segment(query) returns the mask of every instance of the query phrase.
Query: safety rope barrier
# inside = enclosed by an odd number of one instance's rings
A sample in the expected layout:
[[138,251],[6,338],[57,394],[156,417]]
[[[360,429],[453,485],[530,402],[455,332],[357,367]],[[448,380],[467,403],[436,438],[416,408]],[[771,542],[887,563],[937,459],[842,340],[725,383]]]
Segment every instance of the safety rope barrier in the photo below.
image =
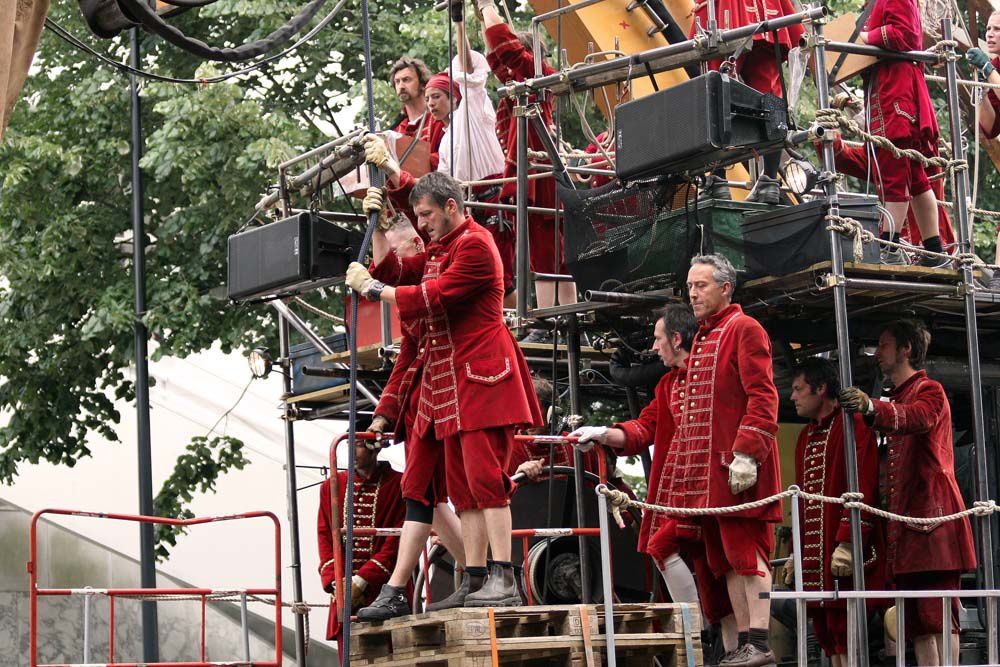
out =
[[881,238],[866,229],[855,219],[836,215],[828,215],[824,217],[828,222],[827,231],[835,231],[852,239],[853,261],[860,263],[863,259],[863,245],[867,243],[874,243],[891,248],[938,259],[944,262],[954,262],[962,266],[968,266],[972,268],[987,268],[995,271],[1000,269],[1000,265],[989,264],[980,259],[975,253],[959,253],[953,254],[935,252],[919,247],[896,242]]
[[601,484],[596,490],[608,499],[609,509],[620,526],[624,526],[620,511],[631,507],[661,513],[679,516],[717,516],[747,511],[764,507],[790,497],[797,497],[807,501],[842,505],[848,509],[858,509],[883,519],[921,526],[933,526],[971,516],[983,517],[997,513],[1000,509],[993,500],[976,501],[971,508],[951,514],[933,517],[912,517],[891,512],[871,506],[863,502],[863,494],[855,492],[846,492],[839,497],[805,492],[795,485],[782,492],[758,500],[731,506],[696,508],[668,507],[644,502],[632,498],[625,493]]
[[914,149],[902,149],[896,146],[887,138],[872,134],[863,129],[859,123],[847,117],[838,109],[817,109],[815,117],[817,124],[825,129],[834,131],[839,130],[846,134],[859,137],[875,145],[888,151],[896,158],[906,158],[917,162],[926,167],[935,167],[943,169],[948,174],[967,169],[968,165],[966,160],[948,159],[940,156],[928,157]]

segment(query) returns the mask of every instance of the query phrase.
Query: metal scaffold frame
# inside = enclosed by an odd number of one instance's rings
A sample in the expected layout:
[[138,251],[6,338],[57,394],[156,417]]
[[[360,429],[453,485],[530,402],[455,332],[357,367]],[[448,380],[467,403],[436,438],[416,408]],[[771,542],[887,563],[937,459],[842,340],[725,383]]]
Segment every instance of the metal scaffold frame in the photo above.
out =
[[[629,55],[578,64],[554,74],[507,84],[499,94],[516,99],[517,200],[515,205],[470,202],[470,206],[515,211],[516,323],[520,326],[531,320],[552,320],[554,328],[566,330],[570,403],[573,414],[581,414],[580,363],[580,315],[627,305],[638,309],[667,294],[662,291],[632,294],[593,292],[581,303],[532,310],[529,305],[531,279],[572,280],[571,276],[533,274],[529,268],[528,214],[556,212],[530,206],[526,196],[529,172],[541,170],[557,175],[569,172],[611,174],[607,166],[602,169],[563,165],[552,141],[529,104],[529,96],[541,93],[563,95],[584,91],[688,66],[698,66],[733,53],[747,38],[801,23],[813,27],[807,46],[812,50],[819,109],[830,109],[826,51],[945,64],[945,81],[953,162],[964,162],[966,154],[961,125],[955,49],[950,18],[942,21],[942,41],[937,51],[890,52],[879,48],[825,40],[822,34],[828,11],[816,4],[794,14],[731,30],[718,29],[710,1],[708,26],[691,39]],[[843,231],[829,229],[830,269],[819,289],[832,291],[838,362],[843,387],[854,383],[847,300],[850,291],[876,288],[904,295],[934,293],[963,299],[976,472],[976,496],[979,503],[990,500],[976,301],[998,302],[997,295],[977,293],[972,264],[963,260],[955,286],[846,276],[841,243]],[[990,514],[978,514],[977,548],[987,616],[987,650],[990,663],[998,662],[995,578]],[[860,509],[850,506],[854,589],[862,592],[848,596],[853,619],[850,634],[853,647],[867,646],[865,598],[864,585]],[[294,453],[294,422],[298,417],[296,409],[285,403],[289,517],[293,534],[292,562],[295,602],[302,602]],[[953,169],[953,209],[957,226],[957,256],[974,252],[970,226],[967,170]],[[614,646],[606,497],[599,494],[601,548],[609,665],[614,663]],[[329,351],[288,309],[276,304],[280,315],[282,359],[287,359],[289,322],[323,351]],[[844,415],[846,463],[849,493],[858,490],[856,446],[852,421]],[[315,157],[356,137],[357,132],[282,165],[278,196],[285,214],[292,210],[284,173],[295,161]],[[529,122],[548,145],[552,165],[533,164],[528,148]],[[542,21],[590,6],[602,0],[586,0],[536,17],[531,26],[537,44]],[[841,215],[836,178],[824,178],[822,186],[830,218]],[[832,132],[822,138],[822,166],[827,175],[836,175]],[[299,615],[296,626],[299,665],[304,665],[304,629]],[[865,651],[850,655],[850,665],[868,665]],[[323,171],[321,166],[291,185],[300,187]],[[804,628],[804,594],[799,580],[800,629]],[[577,513],[583,529],[582,489],[577,485]],[[342,558],[347,571],[338,572],[338,578],[350,579],[351,558]],[[392,345],[383,308],[383,344]],[[375,397],[358,383],[357,387],[374,405]],[[894,598],[915,597],[906,591],[895,591]],[[573,462],[578,474],[583,466],[579,454]],[[353,421],[350,425],[351,440],[357,437]],[[591,599],[591,591],[584,590],[584,600]],[[797,497],[793,506],[793,517],[797,517]],[[583,576],[584,587],[589,587],[589,576]],[[541,63],[536,60],[536,72],[541,73]],[[285,392],[292,389],[286,376]]]

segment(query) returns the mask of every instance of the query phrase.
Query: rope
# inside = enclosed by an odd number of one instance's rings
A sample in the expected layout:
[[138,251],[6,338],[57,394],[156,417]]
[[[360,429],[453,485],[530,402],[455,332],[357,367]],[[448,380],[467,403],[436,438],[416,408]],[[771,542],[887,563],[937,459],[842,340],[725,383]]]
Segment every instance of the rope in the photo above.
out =
[[624,493],[601,484],[596,491],[607,498],[610,511],[620,527],[624,527],[621,515],[622,510],[631,507],[678,516],[717,516],[756,509],[782,500],[787,497],[798,497],[808,501],[842,505],[848,509],[857,509],[885,519],[920,526],[933,526],[971,516],[983,517],[997,513],[1000,509],[993,500],[976,501],[971,508],[952,514],[935,517],[909,517],[871,506],[863,502],[863,494],[847,492],[838,497],[807,493],[794,485],[785,491],[754,501],[737,505],[711,508],[686,508],[662,506],[634,500]]
[[311,305],[300,297],[295,297],[294,301],[308,311],[323,318],[342,324],[344,323],[344,318],[340,317]]
[[934,252],[921,247],[895,242],[875,236],[872,232],[865,230],[861,224],[856,220],[839,216],[828,215],[824,218],[830,223],[825,229],[835,231],[853,239],[853,258],[855,262],[861,262],[863,258],[863,245],[867,243],[877,243],[883,246],[939,259],[945,262],[954,262],[963,267],[967,266],[971,268],[987,268],[993,270],[1000,270],[1000,265],[989,264],[980,259],[975,253],[962,252],[953,254]]
[[829,130],[839,130],[846,134],[859,137],[872,144],[888,151],[896,158],[905,158],[918,162],[926,167],[935,167],[940,168],[950,175],[968,168],[967,161],[963,160],[947,159],[939,156],[928,157],[914,149],[902,149],[896,146],[887,138],[871,134],[865,130],[855,121],[843,115],[838,109],[817,109],[815,119],[818,125]]
[[864,252],[864,244],[873,242],[877,240],[875,235],[871,232],[865,229],[857,220],[836,215],[828,215],[824,217],[829,223],[826,228],[829,231],[836,231],[843,235],[851,238],[853,242],[853,256],[854,262],[859,263],[863,260]]

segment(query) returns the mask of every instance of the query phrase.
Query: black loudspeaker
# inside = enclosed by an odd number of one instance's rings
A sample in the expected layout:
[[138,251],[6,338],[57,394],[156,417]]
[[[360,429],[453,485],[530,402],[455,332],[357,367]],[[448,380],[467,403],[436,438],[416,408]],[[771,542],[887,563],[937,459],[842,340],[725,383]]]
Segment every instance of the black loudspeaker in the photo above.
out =
[[782,147],[788,131],[787,107],[784,101],[770,94],[763,94],[718,72],[713,71],[670,88],[621,105],[615,111],[616,173],[621,180],[664,174],[701,173],[748,159],[752,154]]
[[332,283],[343,276],[349,263],[356,259],[363,237],[360,233],[346,229],[308,212],[304,212],[291,217],[247,230],[230,236],[228,242],[228,260],[229,264],[228,297],[235,302],[257,301],[294,295]]

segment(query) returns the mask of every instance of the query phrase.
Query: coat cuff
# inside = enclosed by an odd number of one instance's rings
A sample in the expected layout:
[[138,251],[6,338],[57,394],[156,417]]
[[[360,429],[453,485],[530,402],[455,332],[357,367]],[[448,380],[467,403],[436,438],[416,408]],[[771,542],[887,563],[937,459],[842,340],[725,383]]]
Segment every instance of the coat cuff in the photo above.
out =
[[649,447],[651,443],[647,431],[634,421],[615,423],[611,428],[622,430],[625,434],[626,440],[625,444],[620,453],[625,456],[634,456],[639,455]]
[[519,43],[516,35],[505,22],[489,27],[484,32],[484,39],[489,50],[493,51],[502,46],[510,46],[512,42]]
[[369,270],[371,277],[388,285],[396,285],[400,280],[402,275],[403,267],[402,261],[395,252],[389,252],[379,263],[370,265]]
[[437,286],[437,280],[429,280],[418,285],[396,287],[395,293],[399,315],[402,320],[433,318],[445,312],[445,308],[440,299],[440,291]]
[[769,459],[777,443],[776,436],[777,428],[776,424],[764,423],[757,423],[757,420],[745,420],[739,426],[733,446],[733,452],[741,453],[751,457],[760,465]]
[[391,572],[387,564],[380,563],[377,559],[373,558],[366,562],[355,574],[362,577],[368,584],[368,589],[379,590],[384,583],[388,582]]

